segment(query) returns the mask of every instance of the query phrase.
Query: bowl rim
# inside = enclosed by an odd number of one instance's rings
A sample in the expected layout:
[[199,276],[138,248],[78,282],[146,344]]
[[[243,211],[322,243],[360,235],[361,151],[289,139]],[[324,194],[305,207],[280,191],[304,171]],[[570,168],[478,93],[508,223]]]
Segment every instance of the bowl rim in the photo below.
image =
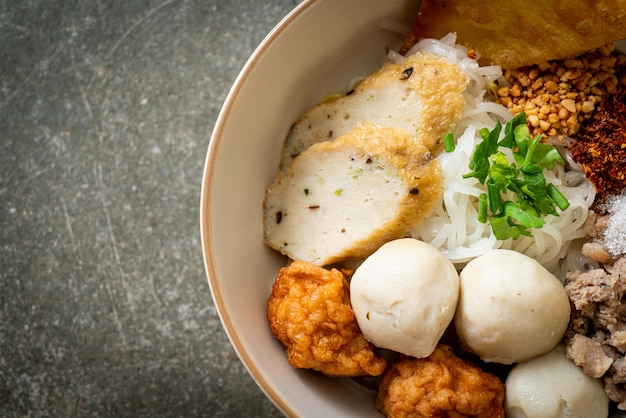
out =
[[[359,71],[374,70],[385,62],[390,45],[399,46],[402,39],[394,22],[400,17],[404,25],[408,25],[407,12],[415,13],[421,0],[393,0],[388,2],[353,0],[338,2],[322,0],[303,0],[276,23],[253,51],[239,72],[225,98],[210,136],[201,185],[199,218],[204,267],[214,306],[231,345],[246,370],[261,390],[280,412],[289,417],[334,414],[337,407],[348,416],[362,416],[374,411],[372,394],[348,380],[338,379],[329,386],[316,375],[298,371],[285,382],[283,373],[292,368],[285,362],[274,366],[266,360],[286,355],[284,350],[257,350],[247,331],[258,337],[260,321],[256,311],[251,312],[247,303],[232,311],[231,304],[240,297],[239,290],[223,280],[232,272],[231,263],[222,264],[222,255],[230,260],[243,243],[232,239],[229,230],[216,216],[225,216],[233,219],[242,213],[234,211],[219,203],[229,201],[233,198],[240,204],[241,194],[224,186],[222,174],[225,170],[237,179],[241,179],[236,164],[222,164],[222,154],[239,157],[240,149],[232,143],[231,133],[251,132],[231,122],[242,109],[255,112],[254,107],[246,107],[275,88],[271,84],[261,83],[260,92],[256,87],[259,74],[273,78],[268,71],[272,59],[283,56],[286,51],[301,51],[304,45],[291,35],[304,36],[311,48],[307,50],[308,64],[317,65],[319,59],[323,60],[322,69],[311,72],[309,67],[303,67],[303,77],[291,76],[298,73],[290,70],[290,76],[277,82],[286,89],[278,88],[278,94],[288,101],[288,119],[299,117],[298,106],[292,106],[286,88],[298,88],[303,90],[303,110],[320,100],[318,88],[325,92],[348,87],[348,83]],[[320,30],[319,19],[326,19],[326,13],[331,13],[331,21],[338,25],[337,30],[347,36],[344,41],[337,44],[338,53],[333,54],[319,48],[319,39],[309,36]],[[354,9],[349,6],[368,4],[373,7],[354,20],[356,24],[344,25],[341,16]],[[269,178],[262,181],[259,177],[237,184],[237,191],[253,183],[255,199],[262,189],[264,194]],[[270,261],[262,254],[262,261],[277,272],[286,259],[264,246],[266,252],[273,255]],[[282,130],[286,136],[289,126],[286,121],[272,128],[271,138],[275,137],[275,128]],[[324,42],[336,42],[336,37],[323,30],[320,34]],[[343,388],[348,388],[347,396],[355,402],[345,411]],[[300,391],[311,383],[316,389],[309,398]],[[246,315],[256,315],[254,329],[250,329]],[[259,226],[248,221],[249,216],[242,220],[246,228]],[[244,298],[256,306],[256,300],[251,302],[249,292],[244,291]],[[257,159],[249,152],[242,157]],[[243,198],[246,208],[250,194]],[[323,402],[319,410],[314,400]],[[242,281],[236,280],[238,286],[247,286]],[[342,63],[339,73],[334,67]],[[254,229],[256,238],[262,231]],[[281,344],[273,337],[277,349]],[[328,70],[332,70],[332,76],[325,75]],[[346,52],[350,54],[350,60],[346,61]],[[264,341],[270,335],[263,332]],[[275,167],[271,158],[269,164]]]
[[[300,413],[275,389],[264,375],[257,362],[245,349],[245,345],[233,320],[227,313],[226,304],[222,294],[216,290],[220,287],[215,261],[215,247],[211,231],[211,206],[213,191],[211,186],[215,174],[214,170],[219,148],[229,117],[230,111],[246,82],[264,54],[290,25],[307,11],[324,0],[302,0],[274,25],[249,56],[234,80],[224,100],[209,138],[208,149],[205,158],[200,192],[199,219],[203,261],[206,277],[213,302],[220,320],[230,343],[244,367],[260,389],[279,411],[289,417],[301,417]],[[626,40],[618,41],[618,48],[622,53],[626,53]]]
[[293,417],[297,414],[263,376],[255,362],[246,351],[239,335],[230,317],[224,314],[226,308],[225,303],[219,293],[215,291],[218,285],[214,259],[214,248],[210,232],[210,207],[212,191],[208,185],[212,184],[213,171],[219,143],[228,118],[231,107],[250,74],[265,52],[287,27],[308,9],[321,0],[303,0],[274,25],[251,54],[237,75],[226,97],[220,110],[210,137],[203,172],[200,197],[200,227],[201,241],[205,271],[212,299],[227,336],[236,353],[249,374],[264,393],[282,413]]

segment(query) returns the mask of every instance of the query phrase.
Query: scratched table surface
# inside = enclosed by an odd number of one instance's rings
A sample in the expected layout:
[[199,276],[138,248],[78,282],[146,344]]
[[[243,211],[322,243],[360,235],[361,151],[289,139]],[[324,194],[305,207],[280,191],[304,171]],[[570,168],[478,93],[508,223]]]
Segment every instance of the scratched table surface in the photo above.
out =
[[234,79],[252,51],[278,21],[298,4],[293,0],[0,0],[0,417],[80,417],[111,416],[148,417],[277,417],[281,415],[247,374],[228,341],[212,302],[203,267],[199,231],[199,200],[202,170],[210,135],[222,103]]

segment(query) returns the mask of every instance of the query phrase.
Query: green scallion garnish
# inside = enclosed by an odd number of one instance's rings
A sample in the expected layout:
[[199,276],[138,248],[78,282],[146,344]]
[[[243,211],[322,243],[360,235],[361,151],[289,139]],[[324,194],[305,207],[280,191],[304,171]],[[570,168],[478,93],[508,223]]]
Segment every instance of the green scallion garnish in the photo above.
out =
[[[569,202],[553,184],[547,184],[543,170],[552,170],[556,163],[565,164],[563,159],[556,148],[541,141],[541,136],[531,137],[524,111],[505,124],[503,138],[499,139],[503,127],[498,121],[493,131],[484,128],[479,131],[483,141],[476,146],[469,165],[471,171],[462,178],[474,177],[487,186],[487,193],[480,194],[478,205],[478,220],[483,223],[489,221],[495,236],[501,240],[522,236],[531,236],[529,228],[540,228],[546,223],[541,217],[545,215],[558,215],[555,205],[562,211],[569,207]],[[499,149],[506,148],[511,150],[514,161],[510,161],[506,154]],[[512,194],[513,200],[506,200],[507,193]],[[444,145],[451,140],[444,138]]]
[[449,134],[444,135],[444,148],[446,152],[453,152],[455,149],[455,141],[454,137],[452,133],[447,133]]

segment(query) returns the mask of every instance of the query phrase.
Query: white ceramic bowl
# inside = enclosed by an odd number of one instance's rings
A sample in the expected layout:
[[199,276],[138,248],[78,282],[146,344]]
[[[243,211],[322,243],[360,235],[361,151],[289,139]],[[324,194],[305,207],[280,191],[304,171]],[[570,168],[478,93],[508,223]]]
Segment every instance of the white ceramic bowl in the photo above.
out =
[[301,4],[277,25],[256,50],[242,70],[226,100],[213,132],[206,160],[201,199],[201,230],[205,264],[214,301],[231,342],[248,371],[266,394],[282,412],[291,417],[381,417],[374,407],[374,395],[348,379],[331,379],[312,372],[292,369],[286,358],[284,348],[271,334],[266,316],[266,301],[279,268],[286,264],[285,258],[263,245],[262,206],[265,189],[276,173],[281,147],[289,128],[298,116],[328,94],[344,91],[354,77],[368,73],[384,63],[386,48],[398,49],[402,41],[402,36],[383,28],[388,22],[401,22],[408,27],[419,6],[419,0],[310,0]]
[[280,22],[255,51],[239,75],[226,100],[213,132],[206,161],[201,200],[201,230],[205,264],[214,301],[231,342],[249,372],[269,398],[288,416],[325,417],[381,417],[375,410],[373,396],[347,379],[334,380],[311,372],[293,369],[288,362],[283,348],[270,332],[266,317],[266,301],[279,268],[285,265],[285,259],[262,243],[262,205],[265,189],[276,173],[281,146],[290,127],[300,114],[327,95],[344,90],[355,76],[366,74],[384,63],[386,48],[399,48],[403,37],[381,27],[387,21],[397,21],[409,25],[420,3],[416,0],[313,0],[302,3]]

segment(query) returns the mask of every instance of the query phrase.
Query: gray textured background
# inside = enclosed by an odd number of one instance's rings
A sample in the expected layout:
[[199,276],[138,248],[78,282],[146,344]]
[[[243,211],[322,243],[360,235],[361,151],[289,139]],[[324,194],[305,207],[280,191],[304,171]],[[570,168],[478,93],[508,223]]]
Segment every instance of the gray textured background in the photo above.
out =
[[198,213],[201,177],[209,136],[228,89],[250,53],[274,25],[297,4],[295,0],[23,0],[0,0],[0,417],[14,416],[273,417],[280,415],[245,372],[228,341],[211,300],[201,256]]

